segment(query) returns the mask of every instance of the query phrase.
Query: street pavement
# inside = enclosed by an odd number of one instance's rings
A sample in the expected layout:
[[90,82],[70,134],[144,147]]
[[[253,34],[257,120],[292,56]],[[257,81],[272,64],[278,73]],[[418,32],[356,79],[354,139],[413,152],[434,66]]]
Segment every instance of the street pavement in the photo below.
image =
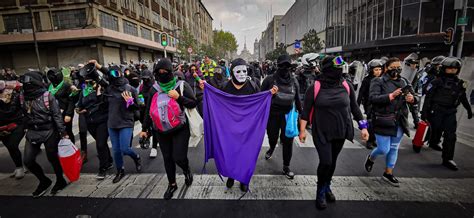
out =
[[[312,217],[316,216],[347,217],[474,217],[474,157],[474,141],[468,137],[461,137],[456,146],[455,160],[460,168],[456,173],[441,166],[441,153],[425,147],[419,155],[412,151],[410,138],[406,137],[402,141],[395,173],[401,183],[399,188],[390,186],[381,179],[384,167],[384,158],[378,159],[371,174],[363,169],[363,162],[370,151],[365,148],[356,129],[356,139],[352,142],[347,141],[340,155],[333,183],[333,190],[338,200],[336,204],[330,204],[326,211],[317,211],[314,205],[316,186],[316,172],[318,156],[310,137],[305,144],[295,139],[291,168],[296,174],[295,180],[288,180],[281,174],[282,164],[282,152],[279,146],[270,160],[265,160],[264,155],[269,146],[267,138],[264,140],[253,179],[250,184],[250,192],[244,195],[238,188],[238,183],[231,189],[226,189],[225,182],[217,174],[212,159],[207,165],[204,173],[204,146],[202,141],[195,147],[190,147],[188,154],[195,181],[191,187],[185,187],[181,170],[178,168],[178,189],[172,201],[164,201],[162,197],[167,185],[167,181],[160,151],[155,159],[148,158],[149,150],[134,148],[143,157],[143,173],[136,174],[132,159],[125,157],[126,176],[119,184],[112,184],[114,170],[110,171],[108,177],[103,181],[94,180],[99,166],[94,141],[89,137],[88,153],[89,161],[83,166],[81,178],[56,196],[47,196],[34,200],[30,196],[38,183],[30,173],[22,181],[8,178],[14,167],[6,149],[0,146],[0,217],[75,217],[79,215],[88,215],[94,217],[276,217]],[[54,178],[52,169],[42,151],[38,157],[38,161],[49,176]],[[138,144],[139,123],[135,128],[134,147]],[[473,129],[462,129],[463,132],[472,133]]]

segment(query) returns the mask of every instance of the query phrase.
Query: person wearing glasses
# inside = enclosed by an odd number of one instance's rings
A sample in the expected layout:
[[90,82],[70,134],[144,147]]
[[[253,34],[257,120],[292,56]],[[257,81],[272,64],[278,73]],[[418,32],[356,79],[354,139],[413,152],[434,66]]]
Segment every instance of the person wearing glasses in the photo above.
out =
[[392,56],[386,63],[385,73],[380,77],[374,78],[371,83],[370,88],[369,100],[372,104],[372,109],[373,115],[372,120],[377,146],[367,157],[365,163],[365,168],[367,172],[371,172],[373,167],[374,161],[380,156],[385,155],[386,167],[382,177],[384,181],[395,187],[399,187],[399,182],[393,174],[393,170],[397,160],[399,146],[404,133],[409,137],[408,122],[408,115],[409,109],[408,105],[412,104],[416,104],[417,100],[414,96],[414,91],[409,82],[400,75],[402,70],[401,63],[398,58]]
[[136,110],[138,110],[138,101],[137,92],[128,82],[120,68],[117,66],[106,68],[101,65],[95,60],[92,60],[88,63],[94,63],[97,69],[108,76],[109,85],[105,89],[105,94],[109,103],[108,110],[108,119],[107,123],[108,127],[108,131],[112,145],[113,154],[117,172],[113,180],[113,183],[118,183],[125,175],[123,159],[123,155],[131,156],[135,164],[137,173],[142,171],[141,158],[137,153],[133,151],[130,145],[135,121],[134,116]]
[[317,170],[317,188],[316,207],[324,210],[327,206],[327,202],[335,202],[336,199],[331,189],[331,182],[336,166],[338,156],[341,151],[346,140],[353,141],[354,137],[354,129],[352,119],[357,120],[361,131],[361,138],[366,141],[369,136],[367,129],[367,122],[364,118],[357,103],[354,88],[343,78],[342,67],[346,64],[342,57],[326,56],[321,63],[322,74],[316,79],[315,83],[308,88],[306,92],[303,111],[300,122],[300,133],[299,138],[301,142],[305,142],[306,136],[305,129],[309,121],[313,124],[312,133],[314,144],[317,150],[320,161]]

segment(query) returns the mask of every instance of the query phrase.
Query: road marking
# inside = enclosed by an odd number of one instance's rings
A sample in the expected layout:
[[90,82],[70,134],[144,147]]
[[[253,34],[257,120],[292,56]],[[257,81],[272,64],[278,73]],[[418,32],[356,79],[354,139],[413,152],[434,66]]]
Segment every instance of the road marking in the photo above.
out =
[[[332,182],[332,189],[338,200],[361,201],[409,201],[432,202],[455,202],[474,203],[474,178],[455,179],[425,178],[400,178],[400,187],[393,187],[378,177],[359,177],[349,176],[345,177],[335,176]],[[71,184],[57,196],[73,197],[120,198],[136,198],[161,199],[167,187],[168,183],[166,176],[162,174],[129,174],[119,183],[113,184],[111,174],[104,181],[97,181],[94,174],[82,174],[80,180]],[[243,197],[244,200],[315,200],[317,176],[312,175],[297,175],[294,180],[288,180],[285,176],[273,175],[255,175],[250,184],[250,192]],[[184,179],[183,175],[178,175],[177,180],[179,190],[175,193],[176,198],[181,191],[180,199],[206,199],[235,200],[244,194],[238,189],[238,183],[230,190],[225,187],[225,183],[216,175],[195,175],[193,185],[189,187],[184,187]],[[22,180],[11,179],[5,174],[0,174],[0,196],[30,196],[36,187],[37,181],[33,175],[29,174]],[[48,177],[54,178],[53,174]]]

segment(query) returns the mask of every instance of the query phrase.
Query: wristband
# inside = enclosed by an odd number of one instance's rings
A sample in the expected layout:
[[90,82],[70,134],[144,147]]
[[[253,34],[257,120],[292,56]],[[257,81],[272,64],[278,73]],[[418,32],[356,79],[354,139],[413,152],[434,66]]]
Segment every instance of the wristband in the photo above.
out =
[[359,129],[362,130],[362,129],[366,129],[368,128],[368,124],[367,120],[360,120],[359,122],[358,120]]
[[198,76],[194,78],[196,79],[195,80],[198,82],[202,79]]
[[134,104],[134,98],[129,98],[126,102],[126,108],[128,108],[130,106]]

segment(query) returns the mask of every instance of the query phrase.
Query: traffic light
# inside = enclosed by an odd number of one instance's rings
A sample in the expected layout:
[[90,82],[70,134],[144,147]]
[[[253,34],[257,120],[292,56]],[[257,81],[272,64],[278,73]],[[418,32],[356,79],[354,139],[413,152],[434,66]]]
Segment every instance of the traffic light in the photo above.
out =
[[168,45],[168,37],[166,33],[162,33],[161,36],[161,45],[165,47]]
[[444,39],[444,43],[447,45],[451,45],[453,43],[454,35],[454,29],[450,27],[449,29],[448,27],[444,33],[443,37]]

